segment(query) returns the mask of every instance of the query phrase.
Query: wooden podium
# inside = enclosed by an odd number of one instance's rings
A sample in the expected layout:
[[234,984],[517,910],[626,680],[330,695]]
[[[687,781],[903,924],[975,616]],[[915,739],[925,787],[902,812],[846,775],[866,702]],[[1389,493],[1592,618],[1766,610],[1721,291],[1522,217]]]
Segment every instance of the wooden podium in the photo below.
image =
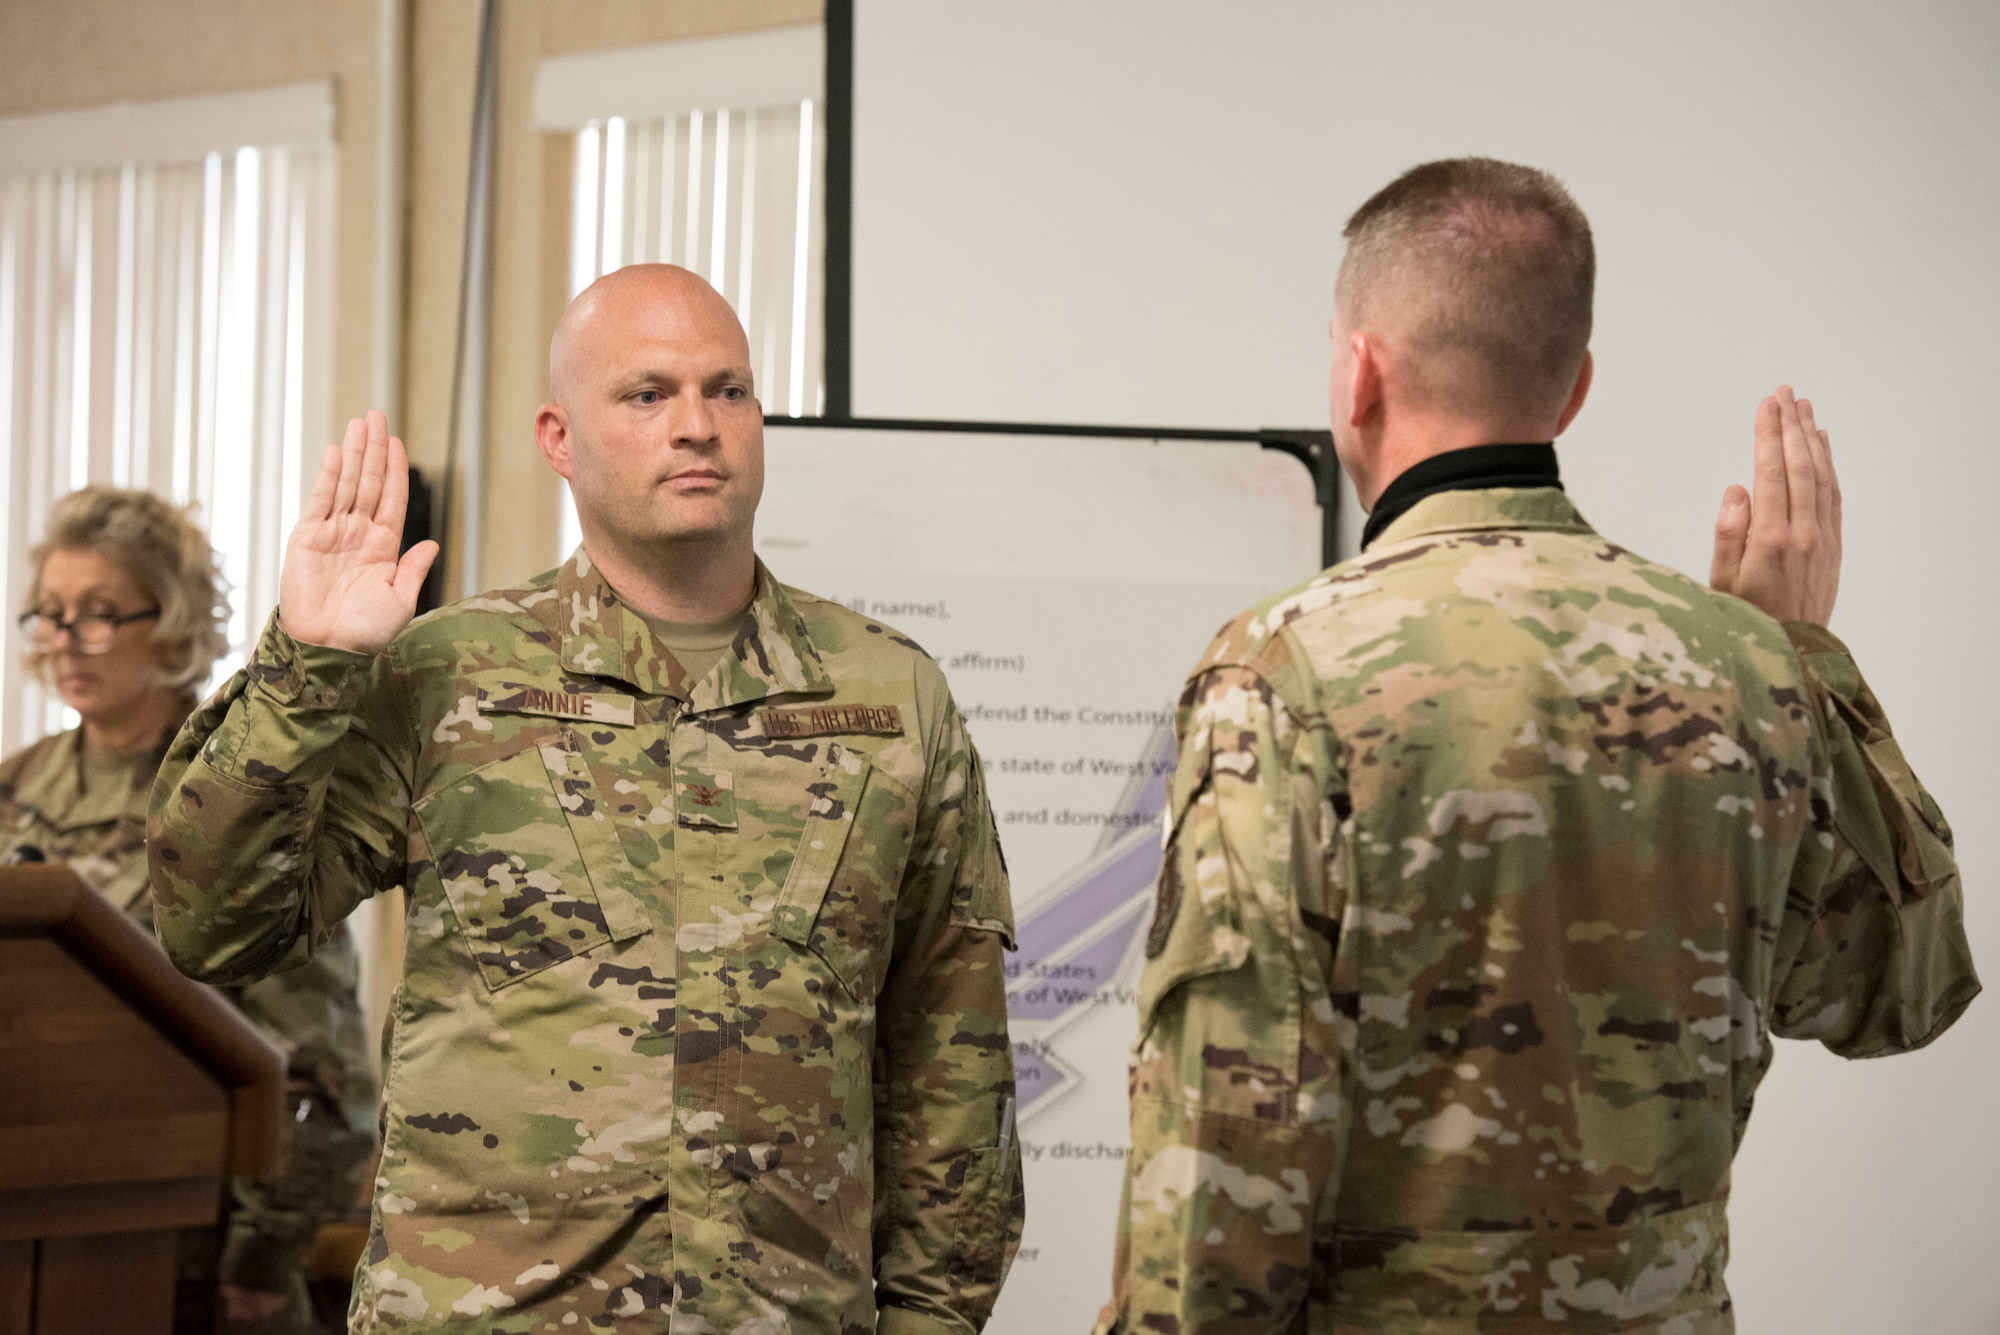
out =
[[176,1229],[214,1223],[226,1174],[268,1172],[277,1157],[284,1100],[284,1059],[259,1031],[214,992],[179,975],[156,942],[61,866],[0,866],[0,1335],[169,1335],[172,1315]]

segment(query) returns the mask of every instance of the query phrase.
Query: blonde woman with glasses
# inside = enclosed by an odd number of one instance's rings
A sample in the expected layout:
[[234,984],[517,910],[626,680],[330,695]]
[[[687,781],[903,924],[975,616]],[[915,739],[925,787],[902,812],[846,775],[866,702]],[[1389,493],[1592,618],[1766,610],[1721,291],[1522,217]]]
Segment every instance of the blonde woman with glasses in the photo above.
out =
[[[227,594],[210,542],[188,513],[147,492],[90,487],[61,499],[51,512],[44,540],[32,550],[28,605],[18,618],[30,666],[80,716],[80,726],[41,740],[0,763],[0,861],[65,863],[151,934],[154,926],[145,855],[146,807],[161,758],[226,646]],[[358,1170],[372,1144],[375,1105],[352,946],[343,928],[302,967],[224,994],[289,1055],[289,1152],[281,1177],[231,1183],[221,1227],[182,1233],[175,1335],[299,1335],[316,1330],[302,1267],[317,1227],[355,1202]]]

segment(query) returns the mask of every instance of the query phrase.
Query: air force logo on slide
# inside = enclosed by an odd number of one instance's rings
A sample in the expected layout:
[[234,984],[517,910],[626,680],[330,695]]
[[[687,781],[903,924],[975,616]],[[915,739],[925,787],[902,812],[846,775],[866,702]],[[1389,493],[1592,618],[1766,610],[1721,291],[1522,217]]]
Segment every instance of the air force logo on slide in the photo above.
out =
[[1030,1119],[1083,1080],[1079,1071],[1058,1056],[1058,1035],[1088,1010],[1117,1001],[1129,1005],[1129,979],[1136,966],[1162,862],[1161,818],[1166,806],[1176,753],[1172,729],[1162,726],[1150,734],[1139,767],[1115,806],[1119,819],[1108,822],[1092,853],[1025,913],[1017,929],[1018,955],[1009,965],[1008,1014],[1015,1041],[1016,1081],[1021,1121]]

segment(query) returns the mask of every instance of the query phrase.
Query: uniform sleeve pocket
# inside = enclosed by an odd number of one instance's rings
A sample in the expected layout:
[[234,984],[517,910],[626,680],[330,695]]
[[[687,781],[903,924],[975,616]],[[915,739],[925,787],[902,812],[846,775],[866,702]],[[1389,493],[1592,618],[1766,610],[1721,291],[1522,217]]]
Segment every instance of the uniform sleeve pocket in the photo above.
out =
[[1952,833],[1934,799],[1916,778],[1893,735],[1880,734],[1863,747],[1868,767],[1889,820],[1905,899],[1922,897],[1932,888],[1957,874]]
[[1161,885],[1178,886],[1179,907],[1140,979],[1137,1029],[1128,1076],[1131,1105],[1166,1105],[1269,1123],[1287,1119],[1297,1085],[1299,1017],[1295,979],[1280,951],[1255,955],[1227,877],[1227,861],[1198,800],[1168,849]]
[[[873,802],[883,784],[870,785],[871,764],[862,752],[834,745],[821,775],[808,785],[805,823],[773,913],[773,935],[818,955],[856,999],[871,1000],[874,990],[866,985],[877,972],[878,955],[887,952],[887,923],[896,887],[877,883],[886,868],[876,868],[855,844],[853,830],[865,802]],[[888,820],[869,820],[870,831],[894,830],[893,813]]]
[[[1919,899],[1957,874],[1952,833],[1939,807],[1915,775],[1872,695],[1863,686],[1853,699],[1833,693],[1834,708],[1853,739],[1875,799],[1886,821],[1889,850],[1875,850],[1871,863],[1879,862],[1883,851],[1892,855],[1902,902]],[[1867,859],[1872,842],[1859,828],[1848,833]],[[1836,820],[1844,827],[1861,824],[1851,813],[1836,809]],[[1878,876],[1889,868],[1875,865]]]
[[969,741],[968,790],[962,811],[960,864],[953,881],[950,919],[955,926],[998,933],[1007,949],[1016,949],[1010,882],[978,754]]
[[[1185,985],[1205,977],[1232,972],[1247,963],[1250,941],[1236,926],[1229,904],[1180,904],[1165,932],[1158,953],[1149,960],[1141,978],[1137,999],[1139,1043],[1146,1041],[1164,1002]],[[1184,893],[1176,888],[1185,875],[1184,864],[1193,858],[1171,847],[1162,870],[1162,904],[1155,913],[1163,912],[1169,894],[1179,897]]]
[[1163,856],[1154,914],[1146,945],[1148,959],[1137,998],[1139,1043],[1143,1043],[1157,1018],[1161,1002],[1187,982],[1240,968],[1248,958],[1249,944],[1236,911],[1213,787],[1208,778],[1208,748],[1202,743],[1185,754],[1169,802],[1170,831]]
[[[614,939],[628,939],[650,929],[618,878],[631,872],[583,761],[563,740],[536,744],[474,771],[420,802],[415,812],[431,851],[437,877],[488,988],[498,990]],[[609,922],[600,883],[619,912]]]
[[1788,623],[1787,632],[1801,651],[1801,661],[1814,694],[1831,704],[1833,742],[1838,753],[1846,733],[1866,775],[1867,790],[1859,788],[1854,772],[1835,759],[1835,822],[1880,881],[1896,885],[1901,903],[1921,900],[1957,874],[1952,833],[1936,803],[1916,777],[1893,734],[1883,709],[1842,644],[1823,629]]

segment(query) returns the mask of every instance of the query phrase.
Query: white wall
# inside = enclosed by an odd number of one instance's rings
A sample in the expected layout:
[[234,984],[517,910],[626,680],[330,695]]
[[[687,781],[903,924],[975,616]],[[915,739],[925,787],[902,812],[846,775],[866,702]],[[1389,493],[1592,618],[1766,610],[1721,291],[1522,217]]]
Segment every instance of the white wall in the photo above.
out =
[[[1547,166],[1565,178],[1594,222],[1600,255],[1596,390],[1562,447],[1571,492],[1601,529],[1642,552],[1703,574],[1715,502],[1727,481],[1746,480],[1752,406],[1782,379],[1814,398],[1833,434],[1848,502],[1848,571],[1837,619],[1959,835],[1976,952],[2000,978],[1995,807],[2000,801],[2000,710],[1986,676],[2000,656],[1986,556],[2000,481],[1990,397],[2000,352],[2000,7],[1989,3],[1851,4],[1318,3],[1083,0],[940,5],[933,0],[866,0],[858,6],[854,402],[858,414],[1205,426],[1324,425],[1325,330],[1341,220],[1373,190],[1415,161],[1476,151]],[[1851,1067],[1808,1045],[1784,1044],[1738,1166],[1732,1280],[1745,1330],[1864,1335],[1987,1335],[2000,1327],[2000,1149],[1990,1131],[2000,1099],[2000,1001],[1985,1000],[1928,1052]]]

